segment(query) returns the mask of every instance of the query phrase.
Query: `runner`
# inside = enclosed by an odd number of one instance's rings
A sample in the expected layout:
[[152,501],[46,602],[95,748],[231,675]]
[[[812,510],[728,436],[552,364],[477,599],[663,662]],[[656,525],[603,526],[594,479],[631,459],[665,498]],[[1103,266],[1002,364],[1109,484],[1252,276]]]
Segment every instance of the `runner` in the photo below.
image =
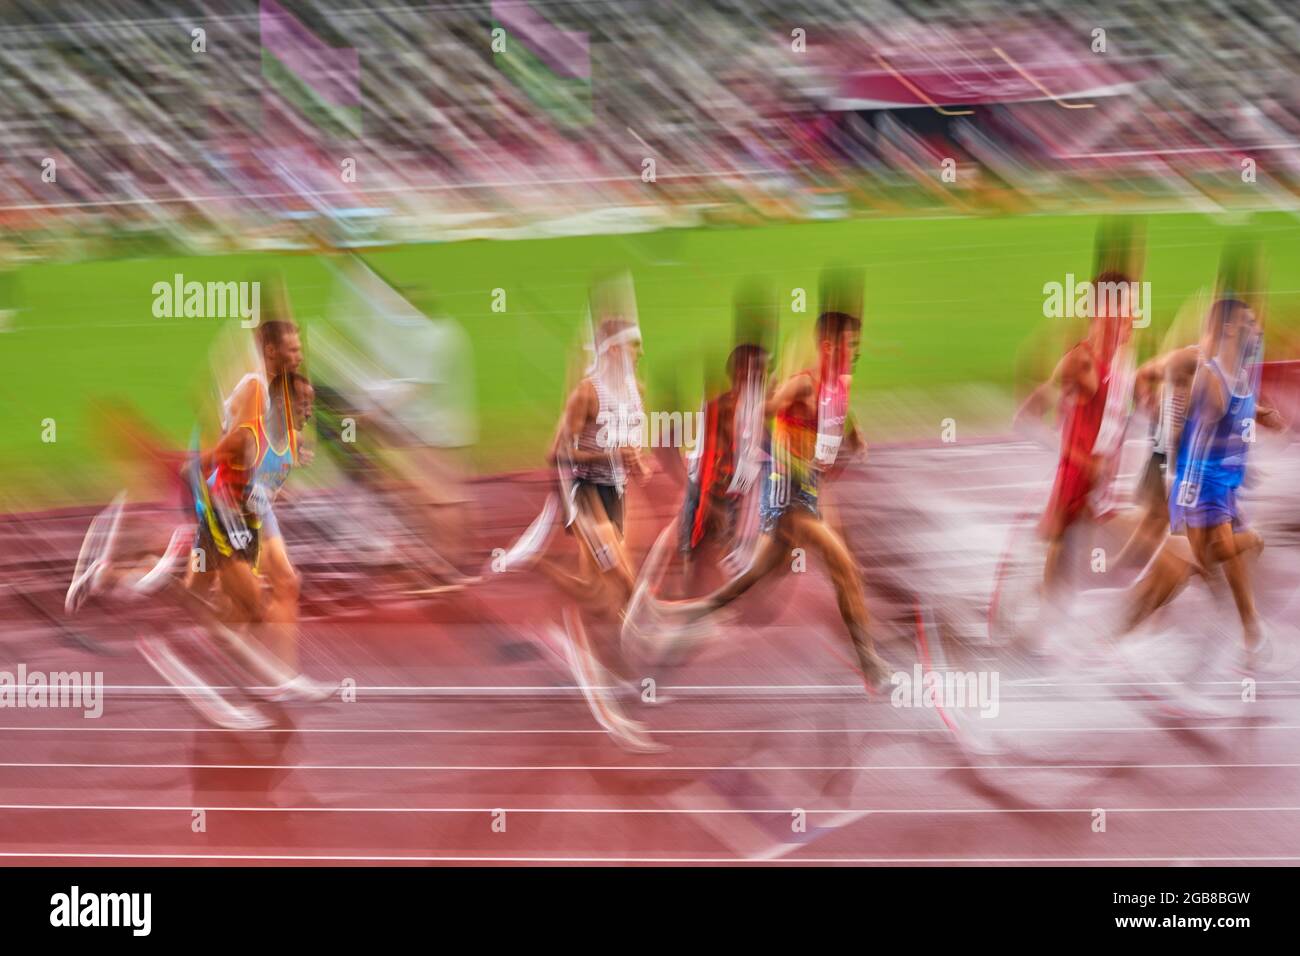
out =
[[[273,504],[289,472],[300,460],[300,430],[309,418],[314,391],[306,377],[289,371],[271,379],[268,415],[234,426],[210,453],[198,456],[190,468],[198,530],[194,551],[201,561],[192,563],[184,594],[188,606],[242,666],[263,683],[248,690],[274,701],[296,700],[319,701],[332,695],[334,686],[316,682],[299,672],[297,645],[297,580],[288,606],[272,581],[267,593],[262,588],[261,560],[271,551],[267,543],[284,544],[274,520]],[[288,438],[279,447],[266,424],[267,418],[288,423]],[[207,600],[208,575],[212,576],[225,602],[219,614]]]
[[[666,646],[656,612],[665,582],[683,599],[712,590],[719,578],[726,580],[744,571],[752,563],[759,539],[761,492],[767,464],[765,410],[770,391],[770,342],[777,324],[776,298],[770,290],[753,281],[739,288],[735,301],[734,346],[726,361],[726,382],[702,403],[697,439],[688,457],[683,501],[675,521],[663,529],[643,561],[634,593],[625,613],[622,636],[625,655],[657,665],[714,633],[711,627],[679,628],[674,632],[677,646]],[[678,577],[667,574],[674,557],[674,544],[680,565]]]
[[680,519],[679,547],[684,559],[684,570],[689,571],[691,555],[709,538],[731,548],[722,562],[738,574],[750,562],[757,539],[757,507],[751,516],[749,503],[756,505],[762,467],[762,448],[770,355],[761,344],[738,344],[727,358],[729,388],[705,402],[702,410],[703,432],[691,457],[686,495]]
[[[638,752],[660,751],[641,724],[624,716],[610,690],[625,678],[625,664],[618,646],[618,621],[635,587],[635,574],[625,546],[625,490],[629,475],[645,481],[651,473],[651,461],[644,452],[646,419],[635,369],[643,351],[630,275],[596,282],[590,296],[592,360],[568,396],[547,459],[557,469],[559,488],[524,535],[493,565],[497,571],[537,568],[572,600],[563,610],[563,625],[547,630],[580,685],[595,718],[622,747]],[[577,572],[547,553],[561,510],[566,528],[578,545]],[[583,616],[598,621],[597,640],[590,640]]]
[[869,631],[869,617],[859,572],[845,542],[821,517],[822,478],[843,457],[864,451],[865,445],[849,421],[848,402],[853,368],[859,355],[861,322],[857,314],[824,310],[817,319],[815,333],[819,361],[817,367],[798,372],[778,386],[765,405],[773,421],[770,439],[770,460],[762,491],[760,535],[753,560],[741,574],[700,600],[664,604],[668,619],[678,627],[696,622],[732,602],[777,568],[793,548],[811,546],[824,560],[835,590],[838,606],[868,688],[879,687],[889,676],[889,667],[876,653]]
[[[264,595],[256,571],[266,516],[298,454],[299,430],[309,417],[313,390],[304,376],[288,372],[272,380],[269,413],[294,424],[286,442],[278,448],[270,438],[263,416],[233,428],[210,453],[193,455],[183,468],[194,499],[189,506],[197,527],[188,537],[177,528],[161,561],[123,559],[116,552],[124,496],[120,495],[90,526],[67,601],[73,614],[92,592],[136,600],[156,594],[180,604],[234,660],[262,683],[255,685],[236,677],[247,690],[271,701],[320,700],[332,695],[334,688],[296,673],[296,647],[272,644],[280,636],[266,626],[275,595]],[[192,667],[183,662],[170,641],[143,637],[138,644],[143,655],[162,675],[182,690],[206,718],[228,729],[246,730],[269,726],[270,722],[256,711],[226,699]],[[186,556],[191,560],[184,584],[172,572]],[[270,647],[270,653],[243,633],[251,629]],[[214,583],[220,592],[214,600],[208,592]]]
[[1239,298],[1221,298],[1209,312],[1207,333],[1213,346],[1196,371],[1190,393],[1187,416],[1178,445],[1176,471],[1169,500],[1170,535],[1146,573],[1134,587],[1121,636],[1130,632],[1173,597],[1195,572],[1208,576],[1222,565],[1242,626],[1245,667],[1253,670],[1268,651],[1254,602],[1247,558],[1263,549],[1263,538],[1246,524],[1236,494],[1246,474],[1246,456],[1257,426],[1278,430],[1286,427],[1275,410],[1258,405],[1257,396],[1263,338],[1253,309]]
[[1094,280],[1094,308],[1087,337],[1065,353],[1049,380],[1034,390],[1016,413],[1016,419],[1041,415],[1049,405],[1048,396],[1055,391],[1060,395],[1065,421],[1062,429],[1059,462],[1049,504],[1038,528],[1048,544],[1042,575],[1043,589],[1050,600],[1062,598],[1067,534],[1077,526],[1108,518],[1115,507],[1113,487],[1128,419],[1134,376],[1132,349],[1129,342],[1131,328],[1130,305],[1123,295],[1116,301],[1101,291],[1106,288],[1131,289],[1130,281],[1123,273],[1103,272]]
[[1113,564],[1116,569],[1128,567],[1143,568],[1163,543],[1169,528],[1169,468],[1181,438],[1191,386],[1205,355],[1211,354],[1214,347],[1207,324],[1203,329],[1199,343],[1172,350],[1148,360],[1136,371],[1135,402],[1144,410],[1150,423],[1151,454],[1138,480],[1135,498],[1140,514],[1136,526]]

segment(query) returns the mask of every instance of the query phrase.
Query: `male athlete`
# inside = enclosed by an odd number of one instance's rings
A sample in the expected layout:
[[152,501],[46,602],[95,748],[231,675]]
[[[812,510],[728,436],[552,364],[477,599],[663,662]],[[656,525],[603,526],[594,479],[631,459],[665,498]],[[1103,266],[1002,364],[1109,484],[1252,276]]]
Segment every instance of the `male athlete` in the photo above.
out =
[[1214,343],[1207,323],[1198,343],[1175,349],[1153,357],[1137,369],[1135,385],[1135,404],[1144,410],[1151,424],[1151,454],[1138,480],[1135,499],[1140,515],[1136,526],[1114,562],[1115,569],[1130,566],[1142,568],[1162,544],[1169,530],[1168,484],[1185,420],[1188,400],[1197,371],[1204,360],[1213,355]]
[[[278,536],[278,528],[271,524],[274,502],[290,470],[300,461],[299,432],[309,417],[314,393],[309,381],[295,372],[285,372],[270,380],[267,413],[233,426],[213,449],[190,464],[198,527],[196,550],[204,556],[207,575],[213,575],[226,603],[218,621],[206,601],[204,575],[192,575],[187,582],[188,602],[237,660],[269,688],[263,695],[273,700],[321,700],[331,695],[334,687],[311,680],[297,670],[296,587],[292,604],[285,608],[272,588],[264,595],[261,582],[261,562],[272,531]],[[267,420],[286,422],[290,431],[281,443],[267,426]],[[243,632],[251,632],[255,640],[247,640]]]
[[728,388],[705,402],[702,410],[703,428],[690,464],[686,497],[680,520],[679,548],[687,560],[709,537],[734,546],[728,557],[738,573],[753,555],[746,555],[745,502],[760,483],[762,444],[764,437],[769,355],[763,345],[746,343],[737,345],[727,358]]
[[1169,485],[1176,469],[1176,459],[1195,377],[1203,364],[1214,356],[1218,345],[1210,320],[1212,303],[1220,299],[1239,298],[1254,309],[1255,292],[1243,293],[1235,290],[1262,288],[1264,284],[1257,251],[1252,244],[1234,245],[1225,248],[1215,294],[1199,293],[1183,306],[1166,334],[1164,349],[1137,369],[1134,400],[1145,412],[1151,425],[1151,455],[1136,484],[1136,501],[1140,514],[1139,522],[1113,564],[1115,568],[1130,566],[1142,569],[1165,542],[1170,528]]
[[[221,414],[221,431],[226,434],[233,423],[260,419],[280,444],[296,440],[287,402],[281,402],[272,414],[267,382],[274,377],[294,372],[302,363],[302,350],[297,328],[290,320],[272,319],[260,323],[254,336],[259,351],[258,370],[245,374],[224,399]],[[122,576],[108,571],[112,563],[124,496],[120,496],[91,524],[65,603],[68,614],[75,614],[86,598]],[[272,585],[274,604],[270,620],[293,620],[297,598],[298,578],[290,565],[273,511],[267,513],[263,524],[264,558],[263,571]],[[132,454],[169,469],[178,466],[177,456],[163,450],[161,444],[129,417],[114,424],[125,433]],[[189,549],[191,534],[188,528],[178,529],[159,564],[147,579],[165,580],[167,568]],[[196,478],[188,482],[189,498],[198,500]],[[196,572],[192,567],[188,575],[196,591],[203,590],[203,582],[194,580]],[[132,581],[132,591],[146,593],[140,586],[146,579]]]
[[874,688],[888,679],[888,666],[876,653],[869,631],[869,616],[857,567],[842,538],[822,520],[820,499],[823,478],[844,454],[863,451],[862,439],[848,421],[848,402],[853,368],[859,356],[861,321],[856,314],[838,311],[823,311],[815,324],[818,366],[795,373],[777,387],[767,401],[765,410],[773,420],[770,438],[770,458],[762,490],[760,537],[751,565],[737,577],[700,600],[664,605],[686,622],[697,620],[730,603],[775,569],[794,547],[812,546],[826,562],[836,594],[838,605],[867,685]]
[[678,541],[685,575],[691,575],[697,550],[710,539],[729,548],[721,563],[732,574],[738,574],[752,561],[759,530],[759,493],[765,473],[766,408],[769,397],[771,357],[768,345],[777,323],[775,297],[764,286],[751,282],[738,290],[735,301],[735,344],[726,361],[727,387],[705,400],[701,413],[702,429],[689,459],[686,495],[679,521]]
[[[236,386],[224,405],[223,431],[260,420],[270,442],[290,449],[295,463],[298,455],[296,431],[304,422],[292,418],[293,398],[282,383],[283,393],[274,404],[268,383],[299,370],[304,358],[298,328],[288,315],[287,297],[278,285],[272,301],[272,317],[260,322],[255,334],[264,374],[247,374]],[[268,502],[260,519],[258,573],[270,584],[270,596],[262,617],[268,647],[292,670],[297,669],[296,636],[301,579],[292,564],[272,504]]]
[[1236,494],[1245,476],[1247,454],[1256,425],[1272,429],[1285,427],[1276,411],[1257,404],[1262,335],[1253,309],[1237,298],[1220,298],[1209,311],[1207,333],[1210,347],[1203,353],[1192,382],[1169,499],[1170,536],[1147,572],[1135,585],[1123,633],[1127,633],[1170,600],[1195,571],[1207,575],[1222,565],[1241,621],[1247,667],[1257,664],[1265,647],[1253,596],[1247,559],[1263,547],[1262,537],[1245,523]]
[[1049,597],[1059,596],[1062,590],[1063,562],[1067,534],[1074,526],[1106,517],[1112,505],[1109,498],[1127,423],[1133,379],[1130,310],[1123,294],[1116,301],[1101,292],[1105,288],[1129,289],[1131,284],[1124,274],[1106,271],[1099,274],[1094,282],[1094,306],[1087,336],[1064,355],[1049,380],[1034,390],[1016,413],[1016,419],[1044,413],[1051,391],[1059,391],[1065,409],[1058,466],[1049,504],[1039,526],[1048,548],[1043,571],[1043,587]]
[[629,476],[644,480],[651,474],[651,462],[644,452],[646,420],[636,368],[643,349],[630,278],[622,277],[597,282],[590,295],[593,357],[583,376],[568,396],[547,458],[558,471],[565,526],[579,546],[577,575],[545,553],[557,509],[552,499],[526,533],[493,566],[502,571],[534,566],[576,602],[564,608],[563,653],[585,695],[595,718],[621,746],[640,753],[661,750],[648,736],[643,726],[625,717],[606,688],[617,680],[624,666],[615,639],[589,640],[582,611],[615,625],[635,586],[635,574],[624,543],[625,491]]
[[[674,523],[663,529],[640,566],[636,588],[624,614],[622,633],[625,653],[663,661],[668,649],[654,620],[659,599],[656,593],[673,558],[674,544],[680,561],[680,579],[674,588],[684,597],[711,590],[718,576],[724,581],[746,569],[753,561],[759,539],[761,491],[767,474],[767,402],[770,396],[771,355],[768,346],[776,325],[776,298],[760,285],[751,283],[737,290],[734,345],[726,361],[726,382],[702,402],[696,439],[687,461],[686,485],[682,505]],[[697,643],[700,635],[685,628],[676,635],[683,645]],[[718,555],[716,562],[701,563],[702,555]],[[627,646],[635,638],[638,647]]]

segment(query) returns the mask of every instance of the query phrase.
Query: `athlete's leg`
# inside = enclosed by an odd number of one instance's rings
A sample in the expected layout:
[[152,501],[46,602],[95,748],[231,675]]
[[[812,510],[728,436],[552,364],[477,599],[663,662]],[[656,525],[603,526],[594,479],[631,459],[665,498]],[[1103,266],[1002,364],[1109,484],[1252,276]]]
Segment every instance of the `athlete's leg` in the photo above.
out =
[[259,624],[262,619],[263,611],[259,582],[249,564],[238,560],[230,560],[225,562],[218,572],[219,587],[229,602],[232,623],[243,625]]
[[1161,544],[1168,530],[1168,508],[1162,501],[1159,507],[1150,507],[1143,510],[1142,514],[1112,565],[1115,570],[1131,566],[1139,568],[1147,563]]
[[1245,532],[1241,533],[1243,549],[1238,547],[1238,541],[1228,521],[1208,529],[1191,529],[1197,533],[1196,539],[1206,561],[1222,564],[1242,623],[1246,648],[1252,648],[1259,640],[1259,622],[1249,575],[1247,556],[1262,544],[1262,540]]
[[758,581],[765,577],[777,567],[787,552],[789,541],[785,528],[779,525],[776,529],[762,534],[759,539],[752,562],[747,569],[706,596],[693,601],[683,602],[680,610],[690,619],[701,617],[730,603],[746,592]]
[[300,577],[290,562],[283,536],[263,537],[260,547],[259,570],[270,585],[270,594],[263,611],[261,633],[263,644],[292,671],[298,671],[297,634],[300,588]]
[[1185,540],[1169,537],[1160,548],[1147,571],[1131,589],[1131,595],[1121,636],[1131,631],[1171,600],[1197,569],[1192,559],[1194,549],[1190,548]]
[[576,575],[567,570],[558,561],[546,554],[536,560],[535,567],[570,598],[579,601],[591,600],[592,592],[592,581],[588,573],[583,573],[582,565],[587,564],[585,551],[580,551],[580,573]]
[[[220,569],[218,578],[221,588],[232,604],[232,625],[211,627],[212,632],[238,662],[259,680],[285,699],[319,700],[331,695],[334,689],[331,685],[312,682],[299,673],[295,666],[286,662],[259,638],[265,634],[265,603],[262,599],[260,580],[249,565],[242,561],[226,561]],[[251,631],[256,637],[245,636]]]
[[1236,550],[1239,555],[1246,558],[1256,555],[1263,550],[1265,542],[1263,536],[1257,531],[1253,529],[1233,532],[1233,538]]
[[[621,677],[626,677],[617,624],[620,614],[627,606],[635,588],[635,577],[617,524],[596,488],[586,485],[579,488],[576,502],[577,512],[573,526],[578,546],[580,580],[586,581],[584,594],[579,595],[579,617],[583,612],[604,617],[607,626],[595,627],[591,633],[580,627],[570,629],[586,633],[583,650],[591,654],[607,670]],[[560,577],[564,572],[557,568],[547,572],[563,589],[568,590]]]
[[[574,574],[550,555],[544,555],[536,561],[536,568],[567,595],[585,606],[596,605],[620,609],[626,605],[634,585],[629,581],[630,574],[625,555],[619,560],[613,555],[623,550],[615,529],[606,522],[588,518],[578,535],[578,573]],[[597,553],[605,556],[604,561],[613,563],[612,567],[604,570],[596,557]]]
[[1154,454],[1148,461],[1136,487],[1136,508],[1123,514],[1136,520],[1122,549],[1111,566],[1116,569],[1128,567],[1143,567],[1161,545],[1169,528],[1168,497],[1165,484],[1163,455]]
[[589,561],[582,567],[591,569],[598,575],[592,583],[604,589],[607,604],[615,610],[624,609],[634,590],[636,578],[618,526],[598,491],[589,484],[579,488],[576,505],[578,512],[574,522],[574,528],[581,552]]
[[1070,559],[1079,551],[1081,530],[1094,526],[1094,516],[1090,506],[1085,503],[1063,510],[1057,510],[1043,530],[1047,543],[1043,574],[1043,592],[1045,597],[1051,600],[1061,598],[1070,587],[1076,575],[1076,566]]
[[869,632],[869,616],[860,576],[855,562],[842,538],[816,516],[801,509],[791,509],[786,518],[791,522],[791,539],[797,542],[807,542],[819,552],[826,563],[835,591],[841,617],[848,631],[865,678],[871,687],[878,684],[887,677],[887,666],[876,653]]
[[570,645],[568,652],[570,665],[593,715],[619,745],[635,752],[662,752],[665,748],[655,743],[648,735],[643,725],[626,717],[606,685],[610,670],[598,661],[582,620],[582,614],[576,606],[569,605],[563,609],[563,631]]
[[1045,594],[1054,595],[1059,592],[1062,573],[1061,568],[1063,561],[1065,547],[1064,532],[1049,536],[1048,540],[1043,572],[1043,583]]

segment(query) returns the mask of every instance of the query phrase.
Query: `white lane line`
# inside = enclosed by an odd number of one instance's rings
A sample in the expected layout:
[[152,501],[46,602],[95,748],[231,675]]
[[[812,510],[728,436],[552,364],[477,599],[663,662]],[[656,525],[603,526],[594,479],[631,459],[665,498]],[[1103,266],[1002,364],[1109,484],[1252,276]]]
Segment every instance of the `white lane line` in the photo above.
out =
[[499,863],[674,864],[728,864],[761,865],[818,864],[1035,864],[1178,862],[1195,863],[1300,862],[1300,856],[1237,856],[1021,857],[809,857],[788,856],[774,859],[749,859],[741,857],[684,857],[518,856],[327,855],[313,854],[204,854],[170,853],[58,852],[16,852],[2,851],[0,858],[188,860],[335,862]]
[[[503,729],[477,728],[274,728],[235,732],[221,728],[203,727],[114,727],[85,725],[63,727],[33,726],[0,726],[0,732],[205,733],[233,735],[243,737],[255,734],[365,734],[506,735],[605,735],[606,731],[599,729],[547,729],[525,728]],[[857,734],[928,734],[947,735],[952,732],[944,727],[931,728],[788,728],[653,729],[654,735],[778,735]],[[1132,727],[1034,727],[996,728],[995,732],[1001,734],[1063,733],[1082,734],[1109,733],[1153,733],[1153,725]],[[1180,731],[1300,731],[1300,725],[1270,724],[1242,724],[1224,725],[1206,724],[1168,728]]]
[[[617,807],[598,808],[534,807],[347,807],[215,806],[198,803],[183,805],[110,805],[88,804],[57,805],[35,804],[0,804],[0,810],[11,811],[181,812],[189,814],[198,806],[208,812],[239,813],[477,814],[505,813],[571,815],[684,815],[688,816],[754,814],[790,816],[791,808],[639,808]],[[1095,814],[1096,807],[1024,808],[875,808],[805,809],[806,813],[816,815],[902,815],[909,816],[954,815]],[[1300,807],[1180,807],[1120,808],[1107,806],[1107,814],[1138,813],[1165,814],[1200,813],[1300,813]]]
[[886,772],[906,772],[1075,770],[1300,769],[1300,762],[1258,763],[1113,763],[986,765],[955,764],[951,765],[593,765],[312,765],[286,764],[126,763],[37,762],[0,762],[0,768],[44,769],[258,770],[436,772],[707,772],[865,771]]
[[[357,694],[398,697],[407,696],[512,695],[535,696],[580,695],[583,689],[575,685],[376,685],[351,688]],[[659,688],[666,694],[697,696],[703,695],[742,696],[751,693],[765,693],[862,695],[862,684],[770,684],[672,685]],[[1240,680],[1190,681],[1055,681],[1048,678],[1024,678],[1005,681],[1009,687],[1051,687],[1070,688],[1148,686],[1206,687],[1223,686],[1240,687]],[[182,696],[187,692],[201,691],[234,692],[244,689],[231,685],[102,685],[106,696]],[[1300,686],[1300,679],[1256,680],[1257,686]],[[268,692],[274,688],[255,686],[248,690]],[[620,689],[615,686],[605,686],[604,690],[615,693]]]

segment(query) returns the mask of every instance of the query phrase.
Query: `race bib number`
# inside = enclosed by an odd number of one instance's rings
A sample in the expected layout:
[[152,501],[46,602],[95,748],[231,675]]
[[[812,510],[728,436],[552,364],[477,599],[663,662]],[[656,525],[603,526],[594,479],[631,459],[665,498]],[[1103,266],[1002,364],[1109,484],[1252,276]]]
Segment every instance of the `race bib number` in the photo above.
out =
[[266,515],[271,508],[272,500],[272,493],[266,486],[260,483],[255,483],[249,492],[247,498],[247,504],[250,511],[260,516]]
[[788,477],[779,473],[772,473],[769,479],[774,485],[771,497],[772,503],[782,509],[790,503],[790,482]]
[[842,438],[838,435],[831,435],[818,433],[815,450],[816,462],[823,467],[833,465],[837,457]]

